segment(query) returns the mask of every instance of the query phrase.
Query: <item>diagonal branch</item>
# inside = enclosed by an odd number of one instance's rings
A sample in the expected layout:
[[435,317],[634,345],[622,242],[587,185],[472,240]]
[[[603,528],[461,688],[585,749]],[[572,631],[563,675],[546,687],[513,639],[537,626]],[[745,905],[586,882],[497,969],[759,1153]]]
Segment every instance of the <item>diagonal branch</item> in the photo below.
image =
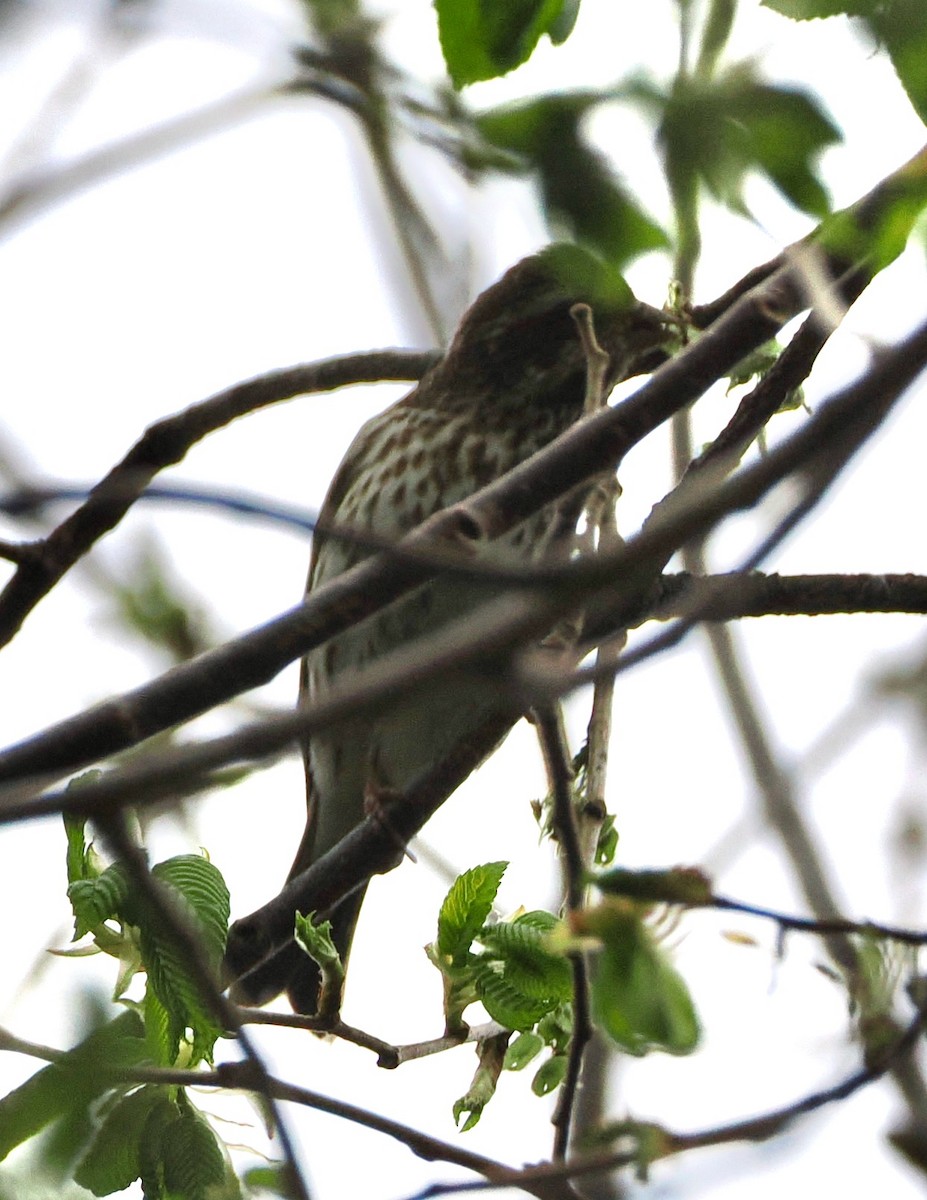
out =
[[[290,612],[214,650],[119,699],[103,703],[0,755],[0,780],[19,778],[32,772],[65,772],[131,746],[165,729],[173,727],[273,678],[283,667],[425,581],[434,572],[391,554],[367,559],[318,590]],[[496,538],[553,500],[615,465],[636,444],[680,408],[690,403],[754,347],[766,341],[801,305],[800,289],[786,270],[772,278],[760,291],[744,297],[697,342],[666,364],[636,394],[615,409],[605,409],[580,421],[558,440],[470,498],[465,505],[438,513],[403,539],[399,546],[415,548],[460,537],[461,524],[487,538]],[[79,552],[71,548],[72,530],[89,544],[99,530],[111,527],[128,506],[121,483],[118,504],[111,503],[104,480],[97,495],[57,531],[68,562],[74,562]],[[139,468],[146,477],[193,443],[186,428],[178,448],[175,427],[169,426],[168,446],[148,447],[145,437],[116,471]],[[10,584],[16,603],[8,602],[7,625],[15,628],[46,583],[15,583]]]
[[91,546],[117,525],[157,472],[180,461],[198,441],[242,416],[298,395],[327,391],[352,384],[393,380],[417,380],[435,360],[434,353],[387,350],[338,357],[316,363],[282,369],[234,386],[152,425],[119,463],[92,490],[86,501],[45,539],[33,546],[0,595],[0,647],[7,644],[20,628],[27,615]]

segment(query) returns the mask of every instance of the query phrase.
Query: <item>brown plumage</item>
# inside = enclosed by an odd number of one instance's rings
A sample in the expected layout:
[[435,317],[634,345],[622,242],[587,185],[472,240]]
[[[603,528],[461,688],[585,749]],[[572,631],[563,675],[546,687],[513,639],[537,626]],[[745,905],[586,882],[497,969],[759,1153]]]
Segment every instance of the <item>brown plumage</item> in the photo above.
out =
[[[464,317],[446,355],[406,397],[366,424],[354,439],[331,484],[321,512],[324,522],[398,539],[433,513],[463,500],[552,441],[582,415],[585,388],[585,358],[569,308],[580,298],[593,302],[597,337],[611,357],[610,385],[632,373],[638,358],[660,342],[664,324],[656,310],[628,302],[610,311],[565,284],[543,254],[521,261],[478,298]],[[289,877],[302,872],[360,822],[371,787],[403,791],[448,754],[453,747],[498,710],[500,693],[483,675],[465,674],[435,681],[398,698],[374,718],[345,722],[313,734],[304,749],[308,802],[307,827]],[[342,680],[410,640],[434,632],[498,592],[499,584],[457,578],[432,581],[310,653],[303,662],[301,696],[304,702],[322,697],[332,680]],[[309,958],[278,955],[237,986],[237,997],[261,1004],[285,988],[296,1011],[313,1012],[317,1001],[318,973]],[[575,525],[581,503],[574,496],[534,517],[493,546],[521,559],[541,557],[555,531]],[[316,536],[307,585],[310,592],[365,558],[369,551],[348,540]],[[363,895],[361,890],[338,905],[332,914],[335,942],[346,957]]]

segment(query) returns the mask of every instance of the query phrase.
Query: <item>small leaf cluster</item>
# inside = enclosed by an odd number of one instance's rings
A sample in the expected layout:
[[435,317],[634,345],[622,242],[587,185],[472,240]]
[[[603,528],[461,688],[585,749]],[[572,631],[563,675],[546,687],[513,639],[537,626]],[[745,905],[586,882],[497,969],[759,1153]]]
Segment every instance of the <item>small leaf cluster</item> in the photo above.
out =
[[521,913],[509,921],[486,924],[507,863],[495,862],[473,868],[456,879],[439,912],[437,941],[429,948],[430,957],[445,978],[445,1020],[450,1033],[464,1029],[463,1012],[472,1003],[479,1000],[492,1018],[508,1029],[523,1031],[533,1028],[542,1017],[571,998],[571,974],[568,961],[562,954],[548,950],[546,943],[549,932],[559,923],[554,915],[539,911]]
[[[221,1032],[204,1003],[171,933],[143,895],[130,886],[129,874],[118,861],[104,868],[86,839],[83,819],[65,818],[68,838],[68,893],[75,919],[74,941],[89,934],[96,948],[118,957],[122,965],[115,998],[121,997],[137,972],[148,973],[143,1009],[158,1064],[174,1065],[184,1042],[187,1065],[211,1060],[213,1046]],[[198,935],[204,959],[217,974],[224,951],[230,911],[229,894],[221,874],[204,856],[183,854],[155,865],[150,872],[177,906],[180,914]]]
[[52,1137],[42,1151],[45,1162],[57,1162],[75,1182],[98,1196],[113,1195],[140,1180],[146,1200],[236,1200],[242,1194],[222,1143],[181,1087],[151,1084],[138,1087],[125,1077],[134,1068],[154,1065],[146,1027],[139,1012],[131,1008],[90,1033],[80,1043],[0,1100],[0,1158],[48,1128]]
[[[0,1158],[46,1129],[51,1143],[43,1148],[43,1160],[58,1163],[62,1173],[98,1196],[112,1195],[140,1180],[146,1200],[236,1200],[242,1194],[224,1146],[181,1086],[138,1082],[131,1075],[135,1068],[190,1066],[210,1060],[220,1032],[177,945],[122,863],[104,865],[87,839],[84,820],[66,817],[68,893],[74,913],[74,940],[90,937],[93,949],[118,957],[121,967],[115,997],[126,1009],[93,1029],[82,1041],[0,1100]],[[204,961],[217,972],[224,951],[229,912],[229,896],[220,872],[203,857],[184,854],[153,866],[152,873],[197,937]],[[133,976],[148,974],[143,1000],[128,1000],[124,994]]]
[[[480,1044],[480,1064],[468,1093],[455,1104],[455,1119],[467,1114],[463,1129],[472,1129],[492,1094],[501,1069],[521,1069],[547,1045],[556,1057],[566,1052],[571,1024],[572,972],[566,955],[548,947],[549,934],[560,924],[556,916],[539,910],[521,913],[507,921],[487,924],[507,862],[493,862],[467,870],[455,881],[443,903],[438,917],[438,936],[427,952],[443,975],[446,1025],[449,1034],[466,1030],[463,1014],[469,1005],[479,1000],[490,1016],[508,1031],[517,1031],[521,1036],[507,1049],[508,1034],[503,1036],[503,1044]],[[535,1090],[540,1095],[552,1090],[564,1076],[560,1067],[545,1066],[535,1079]]]
[[110,1102],[98,1133],[74,1174],[75,1181],[98,1196],[111,1195],[140,1180],[146,1200],[237,1200],[242,1192],[221,1143],[201,1113],[190,1102],[184,1089],[149,1084]]
[[[521,912],[507,922],[487,923],[507,862],[491,862],[464,872],[453,884],[439,912],[437,940],[427,950],[443,976],[447,1033],[465,1032],[464,1010],[477,1000],[504,1030],[505,1046],[481,1044],[481,1061],[469,1091],[455,1104],[455,1118],[465,1115],[464,1129],[472,1128],[493,1093],[500,1069],[521,1070],[545,1051],[549,1052],[533,1078],[532,1089],[539,1096],[555,1090],[565,1077],[573,1020],[573,971],[569,956],[590,947],[592,1016],[597,1026],[624,1050],[639,1056],[657,1050],[679,1055],[690,1053],[699,1044],[700,1026],[689,991],[647,920],[655,898],[700,896],[704,890],[703,876],[692,872],[646,872],[639,881],[632,871],[614,871],[600,877],[604,891],[638,893],[639,900],[616,894],[597,906],[571,915],[571,931],[553,914],[542,911]],[[519,1035],[508,1044],[512,1031]]]

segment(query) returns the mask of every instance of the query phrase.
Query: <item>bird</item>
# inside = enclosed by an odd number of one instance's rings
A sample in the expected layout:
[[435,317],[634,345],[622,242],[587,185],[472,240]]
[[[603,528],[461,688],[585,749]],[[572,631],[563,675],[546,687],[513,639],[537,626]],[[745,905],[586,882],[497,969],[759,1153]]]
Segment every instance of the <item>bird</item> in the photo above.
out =
[[[447,351],[410,393],[367,422],[354,438],[332,480],[319,514],[320,530],[344,529],[397,540],[436,512],[461,502],[547,445],[583,415],[587,358],[570,310],[577,301],[591,303],[598,342],[610,356],[606,387],[637,373],[665,339],[666,315],[635,300],[619,276],[613,287],[601,261],[557,244],[518,262],[477,298],[463,317]],[[501,708],[504,693],[481,673],[445,675],[404,694],[372,716],[346,720],[311,733],[303,746],[307,795],[307,824],[288,879],[300,874],[363,820],[372,790],[403,792]],[[502,583],[457,575],[432,580],[309,652],[301,664],[300,704],[322,700],[328,689],[417,638],[437,632],[498,593]],[[234,999],[253,1004],[264,1004],[285,989],[295,1012],[315,1013],[321,976],[313,960],[301,953],[278,954],[259,966],[248,961],[255,930],[248,928],[248,945],[236,944]],[[552,504],[493,544],[494,552],[521,562],[543,559],[554,539],[574,531],[583,505],[575,494]],[[315,533],[306,591],[308,595],[373,553],[368,541]],[[330,913],[334,943],[346,962],[365,890],[361,888],[339,902]]]

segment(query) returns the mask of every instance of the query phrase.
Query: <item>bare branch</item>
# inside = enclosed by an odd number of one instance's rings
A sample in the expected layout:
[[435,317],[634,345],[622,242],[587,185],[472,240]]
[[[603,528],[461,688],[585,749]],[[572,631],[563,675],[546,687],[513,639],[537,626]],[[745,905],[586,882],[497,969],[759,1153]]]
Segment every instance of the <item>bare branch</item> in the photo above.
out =
[[91,492],[86,502],[62,523],[21,564],[0,595],[0,646],[8,644],[32,609],[99,538],[115,527],[158,471],[180,462],[194,444],[237,418],[298,395],[327,391],[354,383],[418,379],[436,359],[432,353],[387,350],[339,357],[312,364],[282,369],[232,387],[152,425],[115,468]]
[[[429,571],[389,555],[369,558],[317,590],[293,611],[174,670],[169,680],[157,680],[116,701],[104,703],[0,755],[0,780],[17,778],[34,771],[66,771],[132,745],[270,680],[288,663],[379,609],[428,578]],[[615,465],[632,446],[689,402],[752,347],[768,339],[800,302],[787,273],[773,277],[761,294],[746,296],[696,343],[666,365],[628,401],[582,420],[548,447],[470,498],[464,507],[490,538],[499,536],[544,505]],[[104,480],[99,494],[56,531],[61,553],[72,563],[82,550],[70,549],[74,527],[86,545],[119,519],[128,506],[119,481],[119,503],[111,503]],[[144,437],[115,473],[139,469],[144,477],[181,455],[197,436],[182,425],[182,437],[170,423],[168,445],[151,447]],[[459,527],[460,511],[453,509],[438,514],[413,531],[400,545],[418,547],[449,539]],[[9,637],[37,596],[47,591],[48,581],[13,582],[7,587],[6,622]],[[916,337],[907,342],[907,380],[913,377],[920,347]],[[656,539],[665,554],[675,548],[665,529]],[[723,508],[705,506],[705,522],[716,520]],[[239,389],[216,399],[228,405]],[[207,433],[217,418],[210,407]],[[647,574],[656,579],[663,562]]]

